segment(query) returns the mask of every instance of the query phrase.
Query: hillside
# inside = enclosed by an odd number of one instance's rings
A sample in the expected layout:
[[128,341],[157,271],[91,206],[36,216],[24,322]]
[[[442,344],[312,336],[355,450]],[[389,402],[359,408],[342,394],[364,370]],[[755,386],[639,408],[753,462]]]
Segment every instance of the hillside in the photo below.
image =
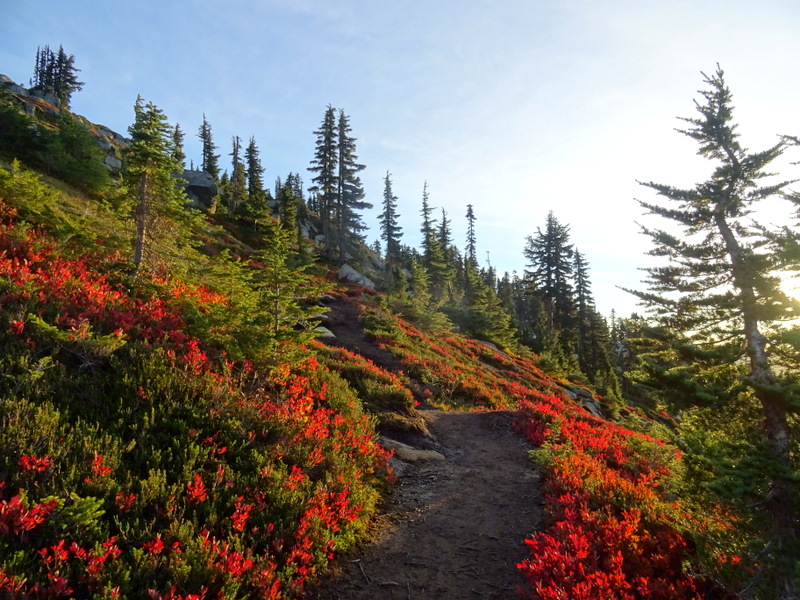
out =
[[[643,411],[549,370],[555,364],[516,341],[495,296],[466,275],[475,292],[473,303],[438,313],[419,284],[412,293],[385,271],[386,293],[336,280],[340,265],[311,240],[292,237],[298,228],[282,226],[286,213],[258,217],[188,211],[166,212],[156,231],[152,263],[131,264],[136,230],[128,180],[113,177],[101,186],[77,187],[48,168],[36,172],[9,160],[0,171],[0,445],[0,591],[12,598],[151,598],[166,600],[209,598],[514,597],[535,599],[586,598],[730,598],[760,567],[757,558],[744,565],[736,513],[688,490],[682,478],[685,467],[666,413],[657,422]],[[376,264],[363,248],[362,265]]]

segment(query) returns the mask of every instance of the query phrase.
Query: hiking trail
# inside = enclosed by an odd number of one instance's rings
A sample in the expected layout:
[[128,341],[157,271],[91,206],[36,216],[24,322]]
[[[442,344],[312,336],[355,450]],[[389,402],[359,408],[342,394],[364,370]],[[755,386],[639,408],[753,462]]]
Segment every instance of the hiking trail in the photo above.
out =
[[[458,412],[419,410],[431,434],[407,437],[393,460],[398,481],[380,509],[364,543],[335,562],[332,573],[306,596],[311,600],[413,600],[516,599],[522,576],[516,565],[527,556],[525,541],[538,529],[543,511],[539,470],[527,455],[530,445],[512,429],[512,411]],[[329,326],[337,336],[337,344],[360,353],[390,371],[399,367],[385,351],[368,344],[359,328],[355,306],[338,299],[331,307]]]

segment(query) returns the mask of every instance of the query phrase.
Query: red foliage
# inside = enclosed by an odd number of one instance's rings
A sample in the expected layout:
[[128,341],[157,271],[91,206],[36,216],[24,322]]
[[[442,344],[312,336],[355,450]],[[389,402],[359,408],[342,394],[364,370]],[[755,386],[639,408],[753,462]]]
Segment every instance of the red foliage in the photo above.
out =
[[[679,451],[667,447],[660,441],[588,415],[574,404],[556,397],[529,393],[521,400],[517,426],[534,445],[547,447],[551,466],[548,481],[548,504],[552,519],[550,528],[527,541],[532,556],[518,565],[524,572],[529,585],[524,598],[536,600],[611,598],[623,600],[643,598],[661,600],[704,598],[711,587],[707,582],[688,575],[683,570],[684,561],[691,558],[694,544],[680,532],[690,525],[697,530],[726,527],[723,523],[710,517],[695,520],[675,501],[666,500],[661,492],[671,472],[670,461],[679,457]],[[647,446],[655,449],[649,456],[637,449]]]

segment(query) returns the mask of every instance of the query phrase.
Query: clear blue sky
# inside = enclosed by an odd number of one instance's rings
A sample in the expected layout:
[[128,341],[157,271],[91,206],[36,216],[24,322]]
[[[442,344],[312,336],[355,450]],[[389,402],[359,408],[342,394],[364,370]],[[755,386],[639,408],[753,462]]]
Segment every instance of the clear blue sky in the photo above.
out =
[[[423,183],[427,180],[433,206],[445,208],[453,221],[456,243],[464,248],[466,204],[474,204],[480,261],[486,265],[486,251],[498,271],[524,270],[524,238],[543,226],[548,210],[571,227],[573,241],[590,262],[595,299],[602,313],[635,311],[634,300],[615,286],[638,286],[639,268],[651,265],[646,238],[637,233],[642,213],[634,198],[653,199],[635,180],[690,186],[708,174],[691,141],[676,133],[677,116],[694,116],[693,101],[702,85],[701,71],[712,72],[720,62],[733,93],[744,145],[757,150],[775,142],[777,133],[800,135],[800,75],[800,6],[796,0],[709,0],[703,1],[593,0],[404,0],[210,0],[117,2],[108,0],[0,0],[0,72],[23,84],[30,78],[37,46],[48,44],[74,55],[85,87],[73,97],[73,110],[124,134],[131,122],[137,93],[153,102],[187,133],[186,154],[199,163],[197,131],[205,112],[225,160],[232,136],[255,137],[261,151],[268,184],[294,170],[308,180],[316,130],[327,104],[342,108],[351,118],[368,198],[376,207],[367,217],[370,240],[378,236],[376,220],[386,171],[391,171],[407,245],[419,246],[419,212]],[[784,178],[799,176],[787,166]]]

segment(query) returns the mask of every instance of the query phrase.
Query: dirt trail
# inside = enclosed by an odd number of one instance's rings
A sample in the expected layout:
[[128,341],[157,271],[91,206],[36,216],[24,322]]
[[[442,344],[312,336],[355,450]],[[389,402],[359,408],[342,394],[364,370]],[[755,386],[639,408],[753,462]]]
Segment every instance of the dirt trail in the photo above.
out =
[[357,553],[341,558],[338,573],[309,596],[317,600],[427,600],[514,599],[521,580],[515,565],[526,556],[524,540],[534,532],[540,521],[542,512],[538,473],[527,456],[528,444],[511,429],[512,414],[508,412],[464,413],[421,411],[433,436],[427,448],[439,451],[446,459],[413,463],[400,463],[401,471],[395,491],[390,496],[368,542]]

